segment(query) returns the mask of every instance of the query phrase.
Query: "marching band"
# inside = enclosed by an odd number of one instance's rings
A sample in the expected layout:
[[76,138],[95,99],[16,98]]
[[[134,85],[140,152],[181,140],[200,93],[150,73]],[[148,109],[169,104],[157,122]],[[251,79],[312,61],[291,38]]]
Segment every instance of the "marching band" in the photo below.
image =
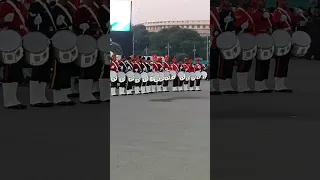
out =
[[207,78],[207,72],[203,71],[203,67],[200,63],[200,59],[196,58],[196,64],[193,64],[193,59],[189,59],[188,64],[183,64],[177,63],[177,59],[174,57],[170,63],[167,55],[164,58],[153,55],[152,58],[148,57],[146,58],[142,56],[130,57],[126,58],[123,56],[119,59],[116,58],[116,54],[110,51],[111,57],[110,70],[111,92],[111,96],[147,94],[159,92],[169,92],[169,84],[172,80],[172,92],[187,91],[201,91],[200,86],[200,81]]
[[[22,68],[27,67],[32,67],[32,72],[29,85],[30,91],[30,105],[34,107],[71,106],[77,104],[68,98],[79,93],[80,102],[86,104],[95,104],[103,102],[109,102],[110,98],[109,55],[109,27],[110,11],[106,0],[102,2],[94,0],[84,0],[79,6],[68,0],[35,0],[30,3],[30,6],[18,0],[5,0],[0,3],[0,60],[4,67],[4,80],[2,84],[4,101],[4,107],[11,109],[24,109],[28,107],[20,103],[17,97],[17,93],[18,83],[22,81],[23,77]],[[100,100],[96,99],[93,95],[94,91],[94,81],[97,84],[100,92]],[[48,87],[52,89],[53,95],[53,102],[49,101],[46,96],[46,91]],[[79,78],[79,91],[75,90],[74,81],[75,76]]]
[[[275,10],[267,10],[264,6],[264,0],[239,0],[237,8],[233,8],[229,0],[213,0],[211,3],[212,8],[210,13],[211,17],[210,21],[212,34],[211,57],[211,70],[210,75],[211,83],[211,95],[247,93],[253,93],[258,92],[262,93],[281,92],[291,92],[293,91],[285,86],[285,80],[288,76],[289,62],[292,57],[304,57],[307,53],[311,43],[311,37],[305,32],[299,29],[304,26],[308,20],[301,9],[294,9],[288,8],[287,0],[277,0]],[[268,89],[266,85],[269,76],[270,62],[275,59],[275,64],[274,77],[275,85],[275,89]],[[255,89],[251,90],[248,85],[248,73],[252,67],[253,61],[256,61],[255,76]],[[237,90],[231,86],[231,79],[237,78]],[[237,65],[236,73],[237,77],[233,77],[234,65]]]

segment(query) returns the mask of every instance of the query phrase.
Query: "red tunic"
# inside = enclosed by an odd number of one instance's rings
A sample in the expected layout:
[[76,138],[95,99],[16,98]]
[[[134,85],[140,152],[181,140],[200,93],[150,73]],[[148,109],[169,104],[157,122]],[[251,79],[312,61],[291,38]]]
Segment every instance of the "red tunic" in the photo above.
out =
[[179,71],[179,67],[178,64],[174,63],[172,63],[171,66],[171,70],[174,71],[178,72]]
[[110,63],[110,71],[113,71],[118,72],[118,63],[113,61]]
[[1,24],[0,25],[0,29],[7,28],[7,29],[11,29],[19,33],[22,37],[28,33],[28,29],[25,26],[27,22],[27,19],[28,13],[25,7],[22,3],[19,2],[15,4],[16,6],[20,11],[23,19],[21,20],[18,14],[15,10],[9,3],[5,2],[4,2],[0,4],[0,19],[2,19],[3,20],[8,14],[13,13],[14,15],[13,21]]
[[192,64],[190,65],[189,66],[189,70],[188,68],[189,71],[187,72],[195,72],[195,68],[193,64]]
[[141,73],[142,71],[141,65],[137,62],[133,63],[133,66],[134,72]]
[[[295,17],[293,13],[292,14],[289,8],[278,8],[274,11],[273,16],[273,20],[275,24],[275,29],[280,29],[285,30],[289,33],[292,34],[292,31],[291,26],[297,24],[299,20],[298,19],[300,18]],[[283,16],[283,14],[286,18],[286,21],[281,21],[281,16]]]
[[158,68],[157,64],[153,63],[152,64],[152,68],[154,72],[158,72],[159,71]]
[[195,71],[202,71],[202,65],[197,63],[197,64],[194,65]]
[[171,69],[170,65],[166,62],[164,62],[163,65],[163,70],[166,71],[170,71]]
[[236,26],[236,31],[237,33],[241,31],[242,29],[242,25],[247,22],[248,23],[248,27],[242,32],[246,33],[249,33],[255,35],[255,27],[254,23],[255,23],[252,16],[253,9],[251,8],[244,9],[239,7],[235,10]]
[[254,20],[255,24],[255,28],[256,34],[263,33],[270,33],[270,28],[271,30],[274,23],[273,22],[272,16],[271,13],[268,21],[268,19],[263,17],[263,15],[265,11],[261,10],[254,10],[252,14],[252,16]]
[[160,72],[164,71],[163,70],[162,64],[159,62],[157,63],[158,71]]
[[185,72],[189,72],[189,65],[188,64],[184,64],[182,65]]

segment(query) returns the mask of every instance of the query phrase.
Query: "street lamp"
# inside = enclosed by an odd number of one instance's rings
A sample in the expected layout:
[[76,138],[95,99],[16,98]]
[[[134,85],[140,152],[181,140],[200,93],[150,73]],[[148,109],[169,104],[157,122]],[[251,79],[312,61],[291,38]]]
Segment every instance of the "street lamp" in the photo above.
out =
[[167,51],[168,58],[170,58],[170,50],[171,46],[170,46],[169,42],[168,42],[166,47],[164,47],[168,50]]
[[196,46],[194,45],[193,53],[194,55],[194,60],[196,57]]

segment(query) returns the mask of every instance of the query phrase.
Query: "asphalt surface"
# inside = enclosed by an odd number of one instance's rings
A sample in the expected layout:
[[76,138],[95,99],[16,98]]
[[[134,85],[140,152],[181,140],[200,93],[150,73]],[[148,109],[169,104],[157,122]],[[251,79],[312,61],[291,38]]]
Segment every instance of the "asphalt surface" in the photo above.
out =
[[210,180],[210,121],[209,81],[203,81],[202,86],[203,91],[199,92],[178,92],[158,93],[147,95],[124,96],[112,97],[111,104],[111,180],[117,180],[123,179],[142,180],[193,180],[197,179],[206,180]]
[[[254,180],[271,180],[275,179],[284,180],[288,179],[293,180],[309,179],[315,180],[320,178],[318,171],[319,168],[320,152],[319,140],[320,136],[320,109],[319,105],[320,95],[320,75],[319,71],[320,67],[320,61],[309,61],[293,60],[290,65],[289,79],[287,82],[287,86],[293,89],[295,93],[289,94],[259,94],[211,96],[210,100],[211,116],[211,178],[217,180],[235,180],[239,179]],[[253,77],[251,73],[251,86],[253,86]],[[272,87],[273,82],[271,80],[268,85]]]

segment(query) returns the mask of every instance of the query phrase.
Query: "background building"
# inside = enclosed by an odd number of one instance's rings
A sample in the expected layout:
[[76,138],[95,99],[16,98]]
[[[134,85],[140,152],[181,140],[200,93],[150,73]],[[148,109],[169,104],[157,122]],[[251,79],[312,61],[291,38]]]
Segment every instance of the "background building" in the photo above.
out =
[[162,29],[168,28],[176,26],[180,26],[178,27],[183,28],[194,30],[198,32],[201,36],[210,36],[210,21],[208,20],[186,20],[182,21],[166,21],[148,22],[142,24],[145,26],[146,26],[147,31],[152,32],[157,32],[161,30]]

